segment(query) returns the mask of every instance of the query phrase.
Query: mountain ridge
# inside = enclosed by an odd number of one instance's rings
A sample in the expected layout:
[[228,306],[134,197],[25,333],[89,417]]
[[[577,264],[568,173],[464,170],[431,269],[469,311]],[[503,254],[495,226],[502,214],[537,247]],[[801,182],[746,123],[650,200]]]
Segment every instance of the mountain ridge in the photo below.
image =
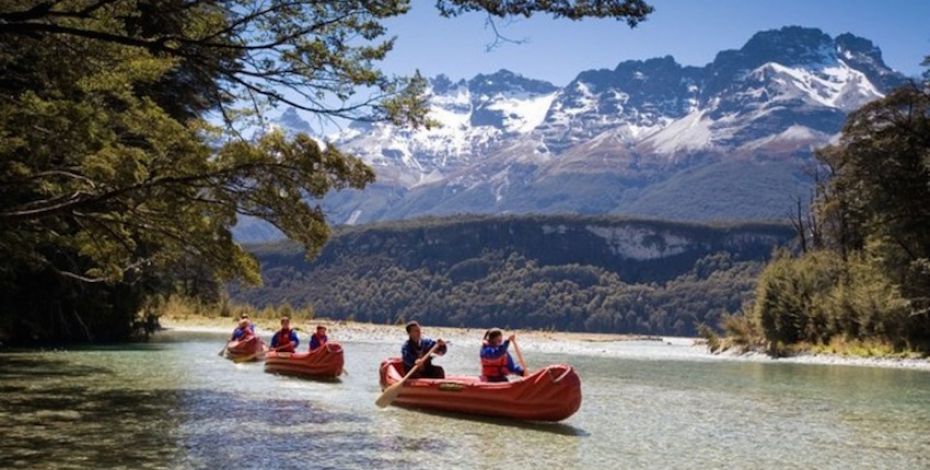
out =
[[[705,66],[681,65],[671,55],[643,60],[625,60],[610,68],[580,71],[572,81],[561,87],[504,70],[455,81],[442,74],[429,80],[431,115],[444,124],[439,130],[405,129],[385,124],[353,123],[330,140],[373,166],[379,181],[364,191],[347,190],[324,198],[322,205],[333,223],[355,223],[457,213],[613,213],[704,220],[722,218],[772,220],[783,216],[794,197],[806,198],[810,182],[806,175],[813,149],[830,143],[838,134],[848,113],[909,80],[885,64],[879,48],[869,40],[846,32],[833,37],[816,28],[791,26],[755,33],[741,48],[721,51]],[[768,180],[781,182],[756,189],[740,184]],[[680,200],[691,188],[700,200]],[[721,168],[729,177],[723,180],[708,169]],[[740,201],[727,210],[727,200]],[[772,172],[773,179],[757,172]],[[682,203],[692,208],[681,212]]]

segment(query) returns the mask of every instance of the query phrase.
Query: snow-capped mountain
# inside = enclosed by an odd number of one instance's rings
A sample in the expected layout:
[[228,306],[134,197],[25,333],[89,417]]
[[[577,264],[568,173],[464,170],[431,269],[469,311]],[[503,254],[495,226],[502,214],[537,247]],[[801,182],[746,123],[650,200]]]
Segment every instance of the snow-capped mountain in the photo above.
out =
[[[430,80],[432,116],[444,125],[436,129],[402,129],[386,124],[355,123],[329,140],[372,164],[380,181],[365,191],[343,191],[323,201],[334,223],[352,223],[433,214],[539,212],[624,213],[684,219],[767,219],[783,217],[793,195],[806,193],[809,183],[804,171],[813,149],[835,139],[848,113],[908,80],[883,62],[880,49],[869,40],[845,33],[834,38],[814,28],[789,27],[755,34],[741,49],[722,51],[704,67],[682,66],[670,56],[642,61],[624,61],[613,69],[583,71],[563,88],[504,70],[455,82],[441,75]],[[288,111],[279,124],[294,129],[301,126]]]
[[354,123],[331,139],[342,147],[355,153],[375,168],[380,181],[399,185],[407,188],[440,181],[449,174],[474,162],[476,155],[487,155],[499,150],[501,146],[519,136],[533,131],[543,120],[559,88],[547,82],[528,79],[505,70],[488,75],[479,75],[469,80],[452,81],[442,74],[430,80],[431,117],[441,123],[441,127],[432,129],[406,129],[382,124]]

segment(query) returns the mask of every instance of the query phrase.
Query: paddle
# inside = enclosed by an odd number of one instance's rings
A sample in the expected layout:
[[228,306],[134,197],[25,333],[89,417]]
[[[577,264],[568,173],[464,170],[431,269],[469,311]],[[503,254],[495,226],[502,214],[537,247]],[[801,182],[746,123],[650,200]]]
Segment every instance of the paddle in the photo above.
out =
[[529,375],[529,372],[526,363],[517,343],[515,337],[512,343],[516,354],[521,367],[522,367],[526,374]]
[[[292,343],[291,341],[288,341],[288,343],[275,347],[270,347],[267,349],[271,352],[275,352],[278,353],[282,349],[290,347]],[[296,353],[296,349],[295,347],[295,351]]]
[[383,408],[389,406],[394,401],[401,391],[404,384],[426,361],[439,347],[438,343],[432,347],[424,357],[423,355],[424,360],[417,363],[411,369],[399,382],[387,388],[376,401],[375,403],[378,407]]
[[222,349],[218,352],[218,356],[223,356],[227,350],[228,349],[228,345],[230,341],[227,341],[224,345]]

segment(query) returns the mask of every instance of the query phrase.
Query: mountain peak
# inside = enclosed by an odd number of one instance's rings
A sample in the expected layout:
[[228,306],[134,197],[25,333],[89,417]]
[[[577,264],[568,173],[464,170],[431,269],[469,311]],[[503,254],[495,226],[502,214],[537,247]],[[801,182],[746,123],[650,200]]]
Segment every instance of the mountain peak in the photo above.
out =
[[679,65],[672,55],[665,55],[667,56],[651,58],[644,60],[627,60],[619,63],[615,69],[615,72],[621,72],[629,70],[654,69],[681,68],[681,65]]
[[468,81],[469,88],[473,93],[484,94],[493,94],[503,92],[522,92],[538,94],[542,94],[554,92],[558,89],[555,85],[545,81],[528,78],[505,69],[501,69],[491,74],[479,74]]
[[812,69],[837,63],[837,53],[834,39],[820,29],[797,26],[788,26],[756,33],[739,49],[726,50],[719,52],[712,63],[705,67],[707,83],[706,95],[717,93],[734,82],[740,76],[767,63],[775,63],[792,68],[807,68]]
[[294,107],[288,107],[276,121],[290,131],[309,133],[312,129],[308,122],[301,118],[297,111]]
[[888,89],[903,85],[908,80],[883,63],[882,50],[869,40],[850,33],[845,33],[836,37],[835,44],[837,55],[850,66],[861,71],[874,83],[882,89]]
[[851,54],[860,54],[871,58],[882,63],[882,51],[869,40],[847,32],[836,37],[835,41],[839,52]]
[[796,26],[787,26],[776,30],[763,31],[755,34],[740,50],[746,56],[767,62],[777,62],[787,66],[819,64],[832,61],[835,56],[834,41],[830,36],[819,29]]
[[429,80],[431,85],[434,92],[440,94],[445,93],[454,87],[455,83],[445,74],[440,74]]

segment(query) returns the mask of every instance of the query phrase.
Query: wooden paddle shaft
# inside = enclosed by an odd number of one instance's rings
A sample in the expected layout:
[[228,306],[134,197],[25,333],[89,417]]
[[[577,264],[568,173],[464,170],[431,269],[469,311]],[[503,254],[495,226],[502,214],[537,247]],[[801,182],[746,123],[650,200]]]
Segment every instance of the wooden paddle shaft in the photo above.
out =
[[426,359],[430,357],[440,346],[437,342],[427,353],[427,354],[421,357],[424,360],[417,363],[411,369],[396,385],[401,385],[417,371],[422,365],[426,363]]
[[512,342],[520,365],[528,375],[528,369],[525,361],[521,351],[515,338]]
[[[400,392],[402,386],[426,361],[425,359],[415,364],[400,381],[384,390],[383,392],[376,401],[376,405],[383,408],[391,404]],[[421,358],[428,358],[439,348],[439,344],[437,343]]]

